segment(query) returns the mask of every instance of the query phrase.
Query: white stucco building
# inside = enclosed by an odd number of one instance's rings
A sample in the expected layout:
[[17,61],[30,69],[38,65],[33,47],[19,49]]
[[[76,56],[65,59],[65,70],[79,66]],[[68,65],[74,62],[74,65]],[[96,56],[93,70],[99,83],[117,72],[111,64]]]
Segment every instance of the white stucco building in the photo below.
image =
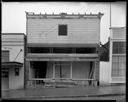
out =
[[110,43],[110,63],[111,73],[110,82],[113,83],[124,83],[126,82],[125,78],[126,80],[126,27],[113,27],[111,28]]
[[109,50],[109,61],[105,62],[101,61],[100,64],[100,82],[104,84],[122,83],[126,83],[126,27],[113,27],[111,28],[110,29],[111,33],[110,38],[110,42],[109,40],[110,45]]
[[1,53],[2,57],[2,68],[1,72],[2,76],[1,80],[2,86],[2,90],[17,89],[24,88],[24,37],[25,37],[23,33],[2,33],[2,49]]

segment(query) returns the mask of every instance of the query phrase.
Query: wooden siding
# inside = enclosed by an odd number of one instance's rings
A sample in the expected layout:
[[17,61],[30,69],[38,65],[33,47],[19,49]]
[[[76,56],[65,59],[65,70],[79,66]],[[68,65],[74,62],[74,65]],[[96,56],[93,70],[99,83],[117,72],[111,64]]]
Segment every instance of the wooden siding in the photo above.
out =
[[[79,19],[28,19],[27,22],[27,43],[62,43],[66,44],[71,43],[81,43],[79,44],[86,43],[99,43],[100,39],[100,19],[96,17],[95,18]],[[60,24],[67,24],[68,29],[67,36],[58,36],[58,25]]]

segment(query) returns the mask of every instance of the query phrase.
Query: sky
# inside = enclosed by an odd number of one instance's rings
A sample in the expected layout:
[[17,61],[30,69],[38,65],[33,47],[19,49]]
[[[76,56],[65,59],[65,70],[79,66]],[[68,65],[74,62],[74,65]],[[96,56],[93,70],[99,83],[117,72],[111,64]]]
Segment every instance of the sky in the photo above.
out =
[[[26,15],[25,11],[29,12],[33,12],[36,14],[42,13],[43,14],[47,13],[48,14],[53,14],[51,13],[58,14],[64,12],[70,14],[74,13],[75,14],[79,14],[77,13],[84,14],[88,14],[91,12],[92,14],[96,14],[100,12],[104,14],[101,19],[100,32],[100,40],[102,44],[105,44],[108,40],[109,35],[110,37],[110,29],[109,31],[110,25],[110,3],[108,2],[6,2],[2,2],[2,33],[25,33],[26,35]],[[125,27],[126,25],[126,2],[112,2],[111,5],[111,27]]]

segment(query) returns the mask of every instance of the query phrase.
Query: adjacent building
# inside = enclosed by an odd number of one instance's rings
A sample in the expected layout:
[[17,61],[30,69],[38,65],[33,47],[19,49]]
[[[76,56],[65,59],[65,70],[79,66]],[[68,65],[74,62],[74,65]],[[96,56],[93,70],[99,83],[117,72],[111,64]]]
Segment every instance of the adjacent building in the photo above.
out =
[[66,83],[67,84],[71,83],[77,85],[88,85],[92,83],[95,84],[99,83],[99,56],[100,34],[100,24],[101,18],[103,14],[102,13],[96,14],[69,14],[65,13],[55,14],[35,14],[30,12],[26,12],[26,44],[25,65],[25,86],[29,88],[30,87],[41,87],[49,85],[57,85]]
[[[126,27],[114,27],[110,28],[110,30],[111,32],[109,40],[106,44],[105,43],[101,49],[101,53],[100,56],[101,54],[100,70],[100,82],[101,84],[105,84],[122,83],[126,83]],[[103,50],[104,48],[104,52]]]
[[17,89],[24,88],[24,37],[25,37],[23,33],[3,33],[1,34],[2,40],[2,49],[1,53],[2,57],[2,63],[1,76],[2,90]]
[[125,82],[126,74],[126,27],[113,27],[109,29],[111,30],[110,40],[110,64],[111,72],[110,70],[111,74],[110,81],[112,83],[125,83],[126,81]]

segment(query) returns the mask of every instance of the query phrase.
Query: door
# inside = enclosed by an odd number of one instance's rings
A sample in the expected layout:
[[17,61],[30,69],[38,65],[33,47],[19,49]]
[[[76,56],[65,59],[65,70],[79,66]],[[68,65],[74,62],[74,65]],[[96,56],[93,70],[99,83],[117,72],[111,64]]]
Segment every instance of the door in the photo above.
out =
[[8,90],[9,88],[9,70],[5,68],[1,70],[3,71],[1,72],[2,74],[1,73],[2,77],[2,90]]

